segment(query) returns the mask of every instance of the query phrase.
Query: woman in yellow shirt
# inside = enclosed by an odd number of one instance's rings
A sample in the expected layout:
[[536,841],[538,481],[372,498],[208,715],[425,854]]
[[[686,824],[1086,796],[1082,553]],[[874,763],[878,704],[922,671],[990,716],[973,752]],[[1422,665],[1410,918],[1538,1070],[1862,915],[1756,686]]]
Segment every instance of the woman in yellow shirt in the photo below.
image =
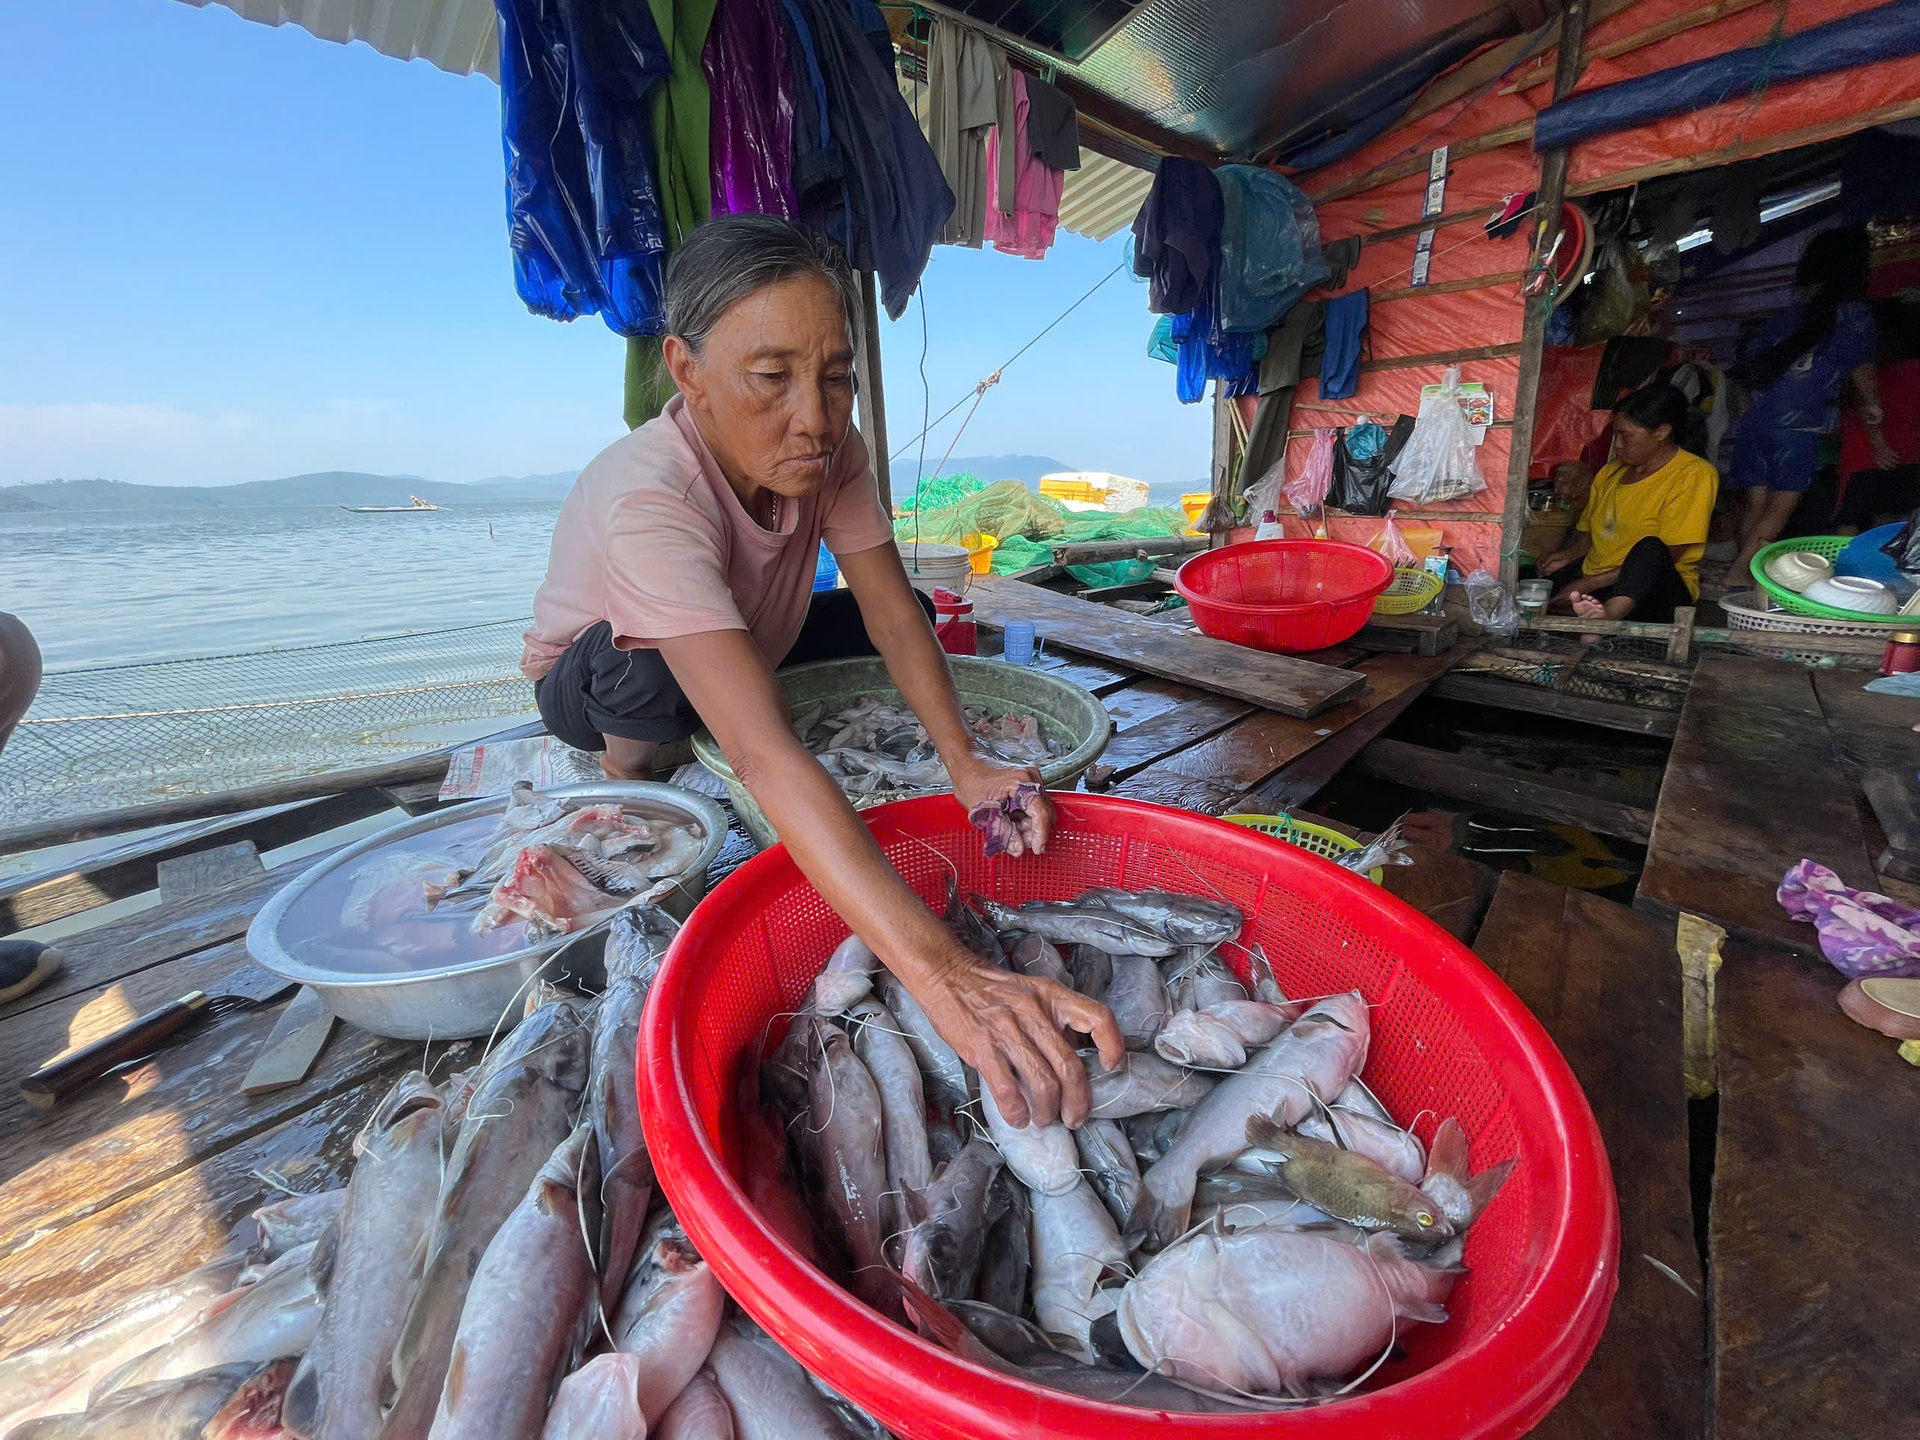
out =
[[1719,478],[1711,463],[1678,447],[1673,437],[1686,418],[1687,399],[1671,386],[1651,383],[1625,397],[1613,408],[1614,457],[1597,475],[1571,544],[1541,559],[1539,572],[1556,580],[1555,610],[1594,619],[1670,622],[1677,607],[1693,604],[1699,593],[1698,565],[1705,549]]

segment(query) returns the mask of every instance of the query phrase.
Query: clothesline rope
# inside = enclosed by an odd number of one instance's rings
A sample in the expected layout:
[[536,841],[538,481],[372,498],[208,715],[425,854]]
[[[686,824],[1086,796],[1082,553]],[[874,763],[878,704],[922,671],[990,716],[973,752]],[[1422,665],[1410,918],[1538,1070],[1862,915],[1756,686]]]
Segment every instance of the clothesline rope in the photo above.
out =
[[971,399],[976,407],[987,386],[993,383],[1014,363],[1113,278],[1127,268],[1127,262],[1123,260],[1111,270],[992,372],[991,376],[979,382],[916,436],[911,438],[889,457],[891,461],[899,458]]

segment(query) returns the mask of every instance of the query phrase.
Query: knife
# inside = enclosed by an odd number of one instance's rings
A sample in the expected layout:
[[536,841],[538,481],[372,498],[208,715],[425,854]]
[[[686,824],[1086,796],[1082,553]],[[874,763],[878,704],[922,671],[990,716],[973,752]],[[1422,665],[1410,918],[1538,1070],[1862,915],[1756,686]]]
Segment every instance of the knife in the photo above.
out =
[[207,991],[194,990],[93,1042],[49,1062],[19,1084],[20,1093],[34,1107],[46,1110],[119,1066],[147,1057],[176,1035],[203,1020],[244,1012],[269,1004],[296,988],[296,982],[282,979],[249,960]]
[[240,1093],[251,1097],[292,1086],[305,1078],[331,1034],[336,1019],[313,989],[303,985],[282,1013],[244,1079]]

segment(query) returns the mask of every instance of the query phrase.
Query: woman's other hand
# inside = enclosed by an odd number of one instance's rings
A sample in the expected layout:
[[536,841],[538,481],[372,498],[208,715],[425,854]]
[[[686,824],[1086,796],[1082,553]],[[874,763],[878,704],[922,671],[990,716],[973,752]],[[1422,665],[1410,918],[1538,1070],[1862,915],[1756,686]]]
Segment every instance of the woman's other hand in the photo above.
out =
[[1536,572],[1544,577],[1558,573],[1577,558],[1569,551],[1562,549],[1550,553],[1536,562]]
[[1052,981],[1008,971],[976,961],[958,961],[937,972],[913,992],[941,1036],[976,1070],[1006,1120],[1014,1126],[1082,1123],[1090,1112],[1091,1094],[1085,1066],[1062,1031],[1071,1030],[1091,1036],[1108,1069],[1125,1063],[1125,1043],[1108,1008]]
[[[1038,768],[1012,766],[977,758],[956,772],[950,771],[955,796],[970,815],[984,805],[1002,806],[1022,785],[1037,786],[1042,783]],[[1014,835],[1008,840],[1007,853],[1017,856],[1030,852],[1043,853],[1055,820],[1054,808],[1043,788],[1037,797],[1029,798],[1017,814]]]

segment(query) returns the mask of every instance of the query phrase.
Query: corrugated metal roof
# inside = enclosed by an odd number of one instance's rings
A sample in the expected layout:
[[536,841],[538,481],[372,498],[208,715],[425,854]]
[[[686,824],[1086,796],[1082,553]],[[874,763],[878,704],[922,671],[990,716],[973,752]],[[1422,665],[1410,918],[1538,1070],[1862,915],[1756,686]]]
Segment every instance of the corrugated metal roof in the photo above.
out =
[[277,27],[290,22],[319,37],[342,44],[358,39],[383,54],[404,60],[421,59],[454,74],[480,73],[498,79],[497,20],[492,0],[184,0],[198,6],[219,2],[248,20]]
[[1131,224],[1151,186],[1154,174],[1081,148],[1081,168],[1067,175],[1060,210],[1061,227],[1095,240],[1103,240]]

